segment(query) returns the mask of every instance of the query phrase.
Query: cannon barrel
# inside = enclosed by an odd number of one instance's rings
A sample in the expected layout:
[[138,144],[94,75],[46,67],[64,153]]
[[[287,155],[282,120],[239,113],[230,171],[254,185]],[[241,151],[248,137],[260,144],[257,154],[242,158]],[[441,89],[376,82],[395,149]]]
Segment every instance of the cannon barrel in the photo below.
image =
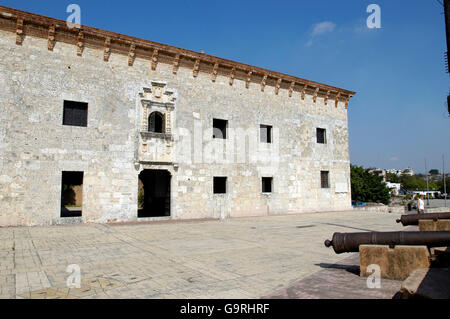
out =
[[351,233],[334,233],[331,241],[326,239],[325,244],[326,247],[332,247],[337,254],[348,252],[359,252],[359,245],[388,245],[392,247],[399,245],[418,245],[427,246],[428,248],[435,247],[441,247],[450,246],[450,231],[437,231],[413,232],[407,231],[405,232],[373,232]]
[[450,212],[446,212],[448,213],[426,213],[418,214],[402,215],[401,218],[396,220],[397,224],[401,222],[403,226],[415,225],[419,225],[419,220],[436,220],[434,221],[441,219],[450,219]]

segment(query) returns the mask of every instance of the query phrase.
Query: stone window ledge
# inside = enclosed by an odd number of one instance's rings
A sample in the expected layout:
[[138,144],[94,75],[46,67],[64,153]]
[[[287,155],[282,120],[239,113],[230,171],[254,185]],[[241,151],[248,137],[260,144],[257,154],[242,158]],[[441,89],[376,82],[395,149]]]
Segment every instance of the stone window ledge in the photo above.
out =
[[156,138],[173,141],[173,135],[168,133],[159,133],[142,131],[140,133],[142,137],[142,138],[147,139]]

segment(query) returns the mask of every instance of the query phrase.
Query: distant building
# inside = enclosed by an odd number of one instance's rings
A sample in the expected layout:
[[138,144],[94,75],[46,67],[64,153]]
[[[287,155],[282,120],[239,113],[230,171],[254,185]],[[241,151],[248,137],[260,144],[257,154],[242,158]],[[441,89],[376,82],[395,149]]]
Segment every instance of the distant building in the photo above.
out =
[[384,182],[386,182],[386,170],[382,169],[373,169],[369,170],[369,172],[370,173],[377,176],[381,177]]
[[392,195],[400,195],[401,191],[401,185],[402,184],[398,183],[385,182],[387,187],[389,188]]
[[437,182],[442,181],[443,177],[443,175],[441,174],[437,174],[439,175],[429,175],[429,180],[432,182]]
[[394,174],[396,175],[399,176],[402,174],[402,170],[394,169],[389,169],[385,171],[387,172],[385,173]]
[[413,176],[414,174],[414,172],[412,168],[409,167],[403,170],[401,175],[408,176]]

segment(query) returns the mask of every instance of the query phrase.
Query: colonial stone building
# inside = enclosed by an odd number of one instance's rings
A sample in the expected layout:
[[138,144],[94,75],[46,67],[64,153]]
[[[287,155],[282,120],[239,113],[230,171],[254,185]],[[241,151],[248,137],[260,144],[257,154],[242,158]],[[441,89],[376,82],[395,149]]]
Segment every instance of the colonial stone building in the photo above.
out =
[[351,209],[347,109],[349,101],[354,92],[256,67],[162,44],[88,27],[72,28],[62,21],[0,6],[0,226],[21,225],[42,225],[81,222],[120,222],[168,219],[222,218],[342,210]]

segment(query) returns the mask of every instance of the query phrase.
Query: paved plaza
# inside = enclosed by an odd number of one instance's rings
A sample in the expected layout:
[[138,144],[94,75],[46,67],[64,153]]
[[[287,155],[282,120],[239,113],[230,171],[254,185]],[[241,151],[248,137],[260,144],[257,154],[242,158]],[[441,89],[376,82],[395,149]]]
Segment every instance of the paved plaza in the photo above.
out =
[[425,210],[427,207],[432,208],[438,208],[436,207],[443,208],[448,208],[448,211],[450,211],[450,198],[446,199],[430,199],[429,202],[429,206],[428,204],[425,198],[425,205],[426,203]]
[[[331,266],[344,260],[357,260],[357,254],[336,255],[332,249],[325,248],[323,242],[335,232],[382,231],[402,230],[402,226],[394,221],[400,215],[376,212],[361,212],[353,211],[232,219],[221,221],[200,221],[123,225],[105,225],[99,224],[41,227],[0,228],[0,298],[259,298],[268,296],[315,297],[298,291],[301,280],[309,280],[308,287],[314,290],[314,285],[327,291],[320,279],[320,274],[331,269],[339,270],[339,266]],[[74,272],[78,266],[81,272],[80,288],[68,289],[67,278],[75,278],[76,273],[67,272],[69,264]],[[291,295],[279,292],[295,284],[298,290]],[[365,280],[350,280],[364,291]],[[347,298],[343,295],[324,294],[324,297]],[[369,295],[376,297],[389,297],[385,295]],[[349,274],[348,270],[340,270]],[[350,274],[356,278],[358,274]]]

